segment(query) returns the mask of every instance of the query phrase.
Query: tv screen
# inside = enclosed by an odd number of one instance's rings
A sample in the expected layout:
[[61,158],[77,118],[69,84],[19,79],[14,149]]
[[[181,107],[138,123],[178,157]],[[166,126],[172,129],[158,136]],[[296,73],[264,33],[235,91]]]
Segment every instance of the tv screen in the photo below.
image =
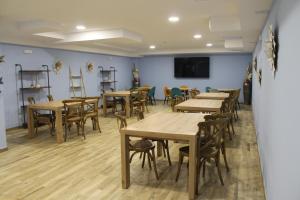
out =
[[176,78],[209,78],[209,57],[178,57],[174,59],[174,74]]

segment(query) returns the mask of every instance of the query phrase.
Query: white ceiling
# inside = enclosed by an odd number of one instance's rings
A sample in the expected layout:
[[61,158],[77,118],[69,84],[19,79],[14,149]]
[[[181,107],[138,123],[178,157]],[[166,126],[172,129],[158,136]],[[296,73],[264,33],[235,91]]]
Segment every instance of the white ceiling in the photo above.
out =
[[[0,42],[37,46],[93,52],[129,56],[139,56],[157,54],[207,53],[252,52],[273,0],[126,0],[50,0],[46,1],[38,0],[1,0],[0,13]],[[168,21],[168,16],[177,15],[180,19],[178,23],[173,24]],[[87,29],[80,32],[74,27],[82,23]],[[202,39],[198,40],[193,39],[193,35],[198,33],[203,35]],[[213,43],[214,47],[205,47],[208,42]],[[156,49],[150,50],[148,45],[156,45]]]

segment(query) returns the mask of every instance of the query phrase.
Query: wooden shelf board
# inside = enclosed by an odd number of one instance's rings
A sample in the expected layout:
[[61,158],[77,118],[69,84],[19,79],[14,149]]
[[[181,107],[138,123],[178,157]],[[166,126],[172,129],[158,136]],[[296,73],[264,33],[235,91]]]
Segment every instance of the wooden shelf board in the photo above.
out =
[[37,90],[41,89],[52,88],[47,86],[42,86],[40,87],[29,87],[19,88],[22,90]]

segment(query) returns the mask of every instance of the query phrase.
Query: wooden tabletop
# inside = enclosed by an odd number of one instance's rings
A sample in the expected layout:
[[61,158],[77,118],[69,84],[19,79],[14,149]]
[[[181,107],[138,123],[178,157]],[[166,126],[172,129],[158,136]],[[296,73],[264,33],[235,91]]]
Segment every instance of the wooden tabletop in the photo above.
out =
[[[62,109],[64,107],[63,100],[57,100],[55,101],[45,102],[33,104],[32,105],[28,105],[28,107],[32,109],[45,110],[49,110]],[[93,99],[89,99],[84,102],[90,103],[96,101]]]
[[224,99],[229,97],[229,94],[227,93],[220,92],[218,93],[201,93],[195,96],[195,98],[200,99],[211,99],[220,100],[224,100]]
[[219,100],[203,99],[190,99],[188,100],[183,102],[175,106],[175,110],[193,111],[202,112],[220,112],[223,100]]
[[130,91],[115,91],[111,92],[108,92],[104,93],[104,96],[130,96]]
[[218,91],[223,92],[229,92],[238,90],[239,89],[229,88],[226,88],[222,89],[217,89]]
[[121,133],[126,133],[126,135],[144,137],[159,138],[163,138],[172,140],[183,140],[187,139],[187,137],[196,135],[198,131],[198,126],[197,126],[199,122],[203,122],[205,114],[199,113],[185,113],[173,112],[167,113],[163,112],[159,112],[133,124],[132,124],[121,130]]

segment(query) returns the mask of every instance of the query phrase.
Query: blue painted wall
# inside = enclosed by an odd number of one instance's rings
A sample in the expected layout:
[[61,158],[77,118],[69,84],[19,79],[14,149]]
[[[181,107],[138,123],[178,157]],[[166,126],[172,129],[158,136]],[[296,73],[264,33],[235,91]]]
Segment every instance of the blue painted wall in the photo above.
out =
[[[51,71],[50,75],[51,92],[55,99],[64,99],[70,97],[69,86],[69,67],[70,65],[74,74],[78,74],[81,66],[84,76],[87,95],[91,96],[100,94],[99,85],[100,87],[100,74],[97,67],[101,65],[108,69],[111,66],[115,66],[117,70],[116,77],[118,81],[117,86],[118,89],[127,89],[131,87],[131,76],[132,62],[131,58],[78,52],[59,50],[55,49],[39,48],[21,46],[2,44],[0,44],[0,54],[5,55],[5,63],[1,63],[1,72],[4,77],[4,93],[6,128],[16,127],[22,124],[22,115],[20,115],[18,108],[18,104],[21,105],[21,97],[16,94],[18,90],[16,86],[16,82],[20,87],[20,81],[16,81],[15,63],[22,64],[24,69],[40,68],[44,64],[48,64],[51,70],[56,60],[62,60],[64,65],[62,70],[58,75]],[[26,96],[33,95],[37,98],[38,101],[46,101],[47,93],[45,89],[44,92],[39,93],[39,95],[32,94],[28,92]],[[87,71],[87,62],[92,62],[94,65],[94,70],[92,73]],[[32,77],[27,76],[26,84],[30,85],[32,81]],[[28,49],[32,50],[33,54],[24,54],[24,49]],[[45,80],[38,82],[42,85],[46,84]],[[41,79],[45,79],[45,77],[41,77]]]
[[[187,85],[192,88],[197,88],[201,90],[201,91],[205,91],[205,87],[209,86],[215,88],[242,88],[242,85],[247,67],[251,61],[251,54],[232,54],[228,55],[210,55],[210,79],[196,79],[174,78],[174,56],[152,56],[146,57],[139,59],[137,65],[139,66],[141,73],[141,84],[148,84],[156,86],[156,96],[160,99],[164,99],[163,90],[161,89],[165,86],[174,87],[178,87],[181,85]],[[243,96],[241,93],[240,101],[243,101]]]
[[[300,1],[296,0],[278,0],[273,3],[272,8],[265,27],[262,33],[262,41],[259,42],[254,53],[258,60],[258,68],[262,68],[262,85],[259,86],[256,75],[254,75],[253,96],[253,107],[257,132],[257,136],[264,180],[265,188],[267,199],[274,200],[284,200],[282,199],[296,200],[300,200],[300,192],[299,188],[300,182],[300,167],[299,144],[300,139],[299,120],[300,106],[299,108],[300,96],[299,89],[300,81],[299,77],[300,71],[299,63],[300,31],[299,25],[300,15]],[[274,27],[278,27],[279,33],[279,42],[278,71],[274,79],[269,63],[266,57],[264,43],[267,37],[268,28],[271,23]]]

